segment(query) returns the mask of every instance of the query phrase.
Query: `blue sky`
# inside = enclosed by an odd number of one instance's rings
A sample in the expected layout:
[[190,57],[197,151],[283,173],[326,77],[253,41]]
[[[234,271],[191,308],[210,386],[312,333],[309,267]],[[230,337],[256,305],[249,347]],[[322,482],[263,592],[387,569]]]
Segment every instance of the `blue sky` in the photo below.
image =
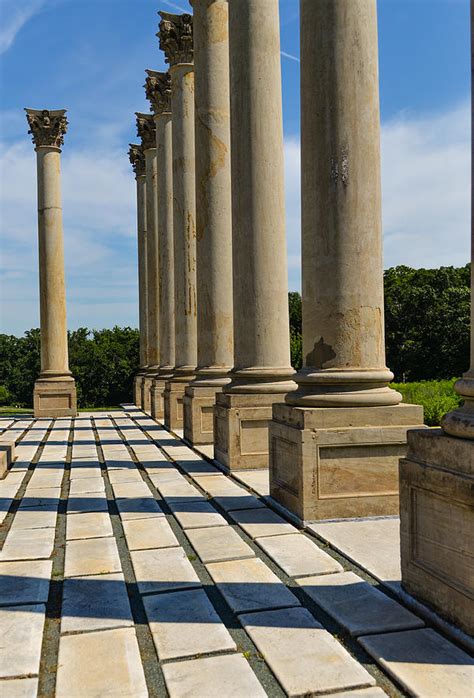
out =
[[[67,109],[70,123],[62,155],[62,175],[69,327],[137,326],[135,184],[127,156],[128,143],[136,140],[133,112],[148,109],[143,88],[145,68],[165,69],[155,33],[158,27],[157,9],[188,11],[188,0],[0,0],[0,255],[1,331],[17,334],[38,324],[35,156],[22,107]],[[470,180],[470,109],[469,0],[378,0],[382,139],[383,205],[385,266],[400,264],[429,267],[465,263],[469,260]],[[299,70],[298,0],[280,0],[289,278],[290,289],[300,289],[299,222]]]

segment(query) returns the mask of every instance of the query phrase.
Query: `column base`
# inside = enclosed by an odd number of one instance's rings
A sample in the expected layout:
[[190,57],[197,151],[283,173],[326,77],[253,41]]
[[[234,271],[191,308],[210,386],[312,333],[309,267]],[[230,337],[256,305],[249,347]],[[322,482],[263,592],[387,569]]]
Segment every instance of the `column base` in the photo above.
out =
[[214,406],[216,402],[216,395],[222,391],[222,385],[214,387],[210,386],[196,386],[191,383],[186,388],[183,403],[184,438],[192,444],[201,445],[212,444],[214,441]]
[[152,418],[162,420],[164,417],[164,399],[165,387],[167,380],[158,377],[153,380],[150,390],[151,400],[151,414]]
[[166,427],[173,431],[177,430],[182,430],[184,422],[183,417],[183,404],[185,389],[189,382],[183,382],[167,381],[165,385],[164,398],[164,422]]
[[221,464],[231,470],[267,468],[269,463],[268,431],[272,416],[273,404],[282,402],[285,398],[286,393],[260,394],[217,393],[214,411],[214,457]]
[[34,414],[35,418],[48,417],[75,417],[77,414],[77,404],[76,385],[73,377],[66,377],[63,379],[54,379],[40,378],[35,381],[33,396]]
[[421,406],[404,404],[386,407],[350,408],[307,408],[278,404],[273,408],[273,420],[270,426],[270,496],[302,522],[326,519],[395,515],[399,511],[398,488],[398,461],[406,454],[407,430],[416,427],[423,428],[423,410]]
[[144,373],[139,372],[134,376],[133,391],[133,401],[135,405],[140,408],[142,407],[142,385],[144,377]]
[[400,461],[400,502],[402,586],[411,594],[469,634],[474,634],[474,578],[472,572],[472,552],[474,548],[474,512],[473,503],[474,481],[474,441],[448,436],[440,428],[410,432],[408,436],[408,452],[406,457]]

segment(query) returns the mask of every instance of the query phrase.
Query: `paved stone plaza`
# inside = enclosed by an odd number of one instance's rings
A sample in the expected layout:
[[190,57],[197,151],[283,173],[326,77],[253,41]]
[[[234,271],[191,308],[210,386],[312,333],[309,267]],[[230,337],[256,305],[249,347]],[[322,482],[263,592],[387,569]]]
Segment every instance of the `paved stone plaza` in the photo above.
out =
[[412,610],[400,594],[398,519],[392,518],[314,524],[314,534],[302,532],[267,506],[268,472],[261,470],[225,475],[200,454],[135,407],[125,406],[123,412],[81,414],[77,419],[0,419],[0,430],[17,441],[16,460],[0,487],[2,527],[0,561],[0,616],[2,640],[0,655],[1,696],[122,696],[221,697],[326,695],[368,698],[403,695],[467,698],[474,687],[474,663],[462,646]]

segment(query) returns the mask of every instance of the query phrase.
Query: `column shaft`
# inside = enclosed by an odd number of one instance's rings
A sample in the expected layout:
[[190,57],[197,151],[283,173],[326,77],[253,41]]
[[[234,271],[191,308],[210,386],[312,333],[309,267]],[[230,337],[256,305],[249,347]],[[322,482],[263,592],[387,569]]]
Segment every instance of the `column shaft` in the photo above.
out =
[[149,370],[157,370],[159,363],[159,302],[158,267],[158,227],[157,204],[157,152],[155,147],[145,150],[146,174],[146,208],[147,230],[147,302],[148,324],[148,360]]
[[140,175],[136,177],[137,195],[137,220],[138,242],[138,273],[139,295],[139,321],[140,343],[140,369],[148,367],[148,349],[147,290],[147,241],[146,218],[146,175]]

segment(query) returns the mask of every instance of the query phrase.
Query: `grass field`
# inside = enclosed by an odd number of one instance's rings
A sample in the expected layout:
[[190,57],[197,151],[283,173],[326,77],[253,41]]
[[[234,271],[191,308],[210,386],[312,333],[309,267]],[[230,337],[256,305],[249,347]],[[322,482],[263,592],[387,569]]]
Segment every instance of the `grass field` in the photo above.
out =
[[457,379],[450,380],[428,381],[423,381],[408,383],[394,383],[390,385],[403,395],[403,402],[422,405],[424,409],[424,423],[430,426],[438,426],[442,417],[448,412],[456,407],[460,404],[461,400],[454,390],[454,384]]

